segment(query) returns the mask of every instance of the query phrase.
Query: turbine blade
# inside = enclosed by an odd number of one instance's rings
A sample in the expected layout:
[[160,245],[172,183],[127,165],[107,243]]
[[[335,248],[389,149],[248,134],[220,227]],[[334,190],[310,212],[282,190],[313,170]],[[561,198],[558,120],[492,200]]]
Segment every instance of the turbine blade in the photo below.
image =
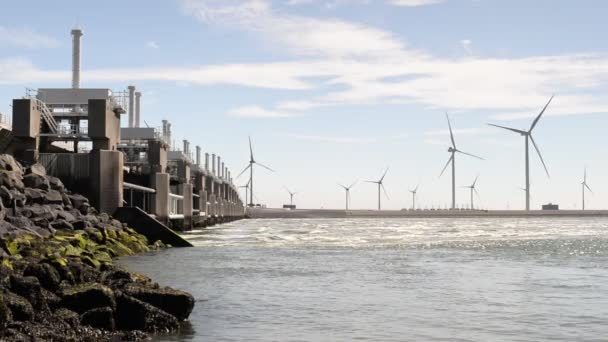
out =
[[349,190],[355,186],[358,182],[358,180],[354,182],[348,187]]
[[254,160],[253,156],[252,145],[251,138],[249,135],[249,141],[250,155],[250,159],[253,160]]
[[548,177],[550,178],[550,176],[546,165],[539,149],[535,141],[532,136],[533,135],[529,135],[530,139],[531,140],[536,151],[542,163]]
[[418,183],[415,189],[414,188],[414,193],[416,193],[419,187],[419,185]]
[[584,183],[586,183],[587,177],[587,173],[586,169],[587,171],[586,167],[584,170]]
[[383,184],[381,182],[380,185],[386,197],[386,198],[390,200],[390,199],[386,190]]
[[526,132],[522,130],[511,128],[504,126],[497,125],[493,124],[488,124],[489,126],[493,126],[499,128],[512,131],[521,134],[525,134]]
[[448,115],[446,111],[446,118],[448,123],[450,135],[451,140],[453,149],[456,149],[455,139],[454,138],[452,129],[450,120]]
[[236,178],[238,179],[242,174],[243,174],[250,168],[252,164],[250,164],[240,173],[239,174]]
[[482,160],[486,160],[483,158],[478,156],[465,152],[458,150],[456,150],[456,152],[466,155]]
[[363,182],[370,183],[379,184],[379,182],[375,181],[365,181]]
[[476,176],[476,177],[472,185],[473,189],[474,188],[477,182],[479,176]]
[[584,186],[592,193],[593,193],[592,189],[585,183],[584,182]]
[[440,176],[438,177],[441,177],[449,165],[451,163],[453,159],[453,155],[451,155],[449,159],[448,160],[448,161],[441,172]]
[[384,179],[389,169],[389,168],[388,166],[384,173],[382,177],[379,182],[382,182]]
[[346,190],[347,190],[347,187],[339,183],[336,184],[338,185]]
[[545,106],[540,113],[533,122],[529,130],[529,132],[533,132],[531,131],[533,130],[540,119],[541,117],[544,113],[554,97],[554,95],[552,95],[548,102]]
[[260,163],[256,162],[254,163],[272,172],[276,172],[274,170]]

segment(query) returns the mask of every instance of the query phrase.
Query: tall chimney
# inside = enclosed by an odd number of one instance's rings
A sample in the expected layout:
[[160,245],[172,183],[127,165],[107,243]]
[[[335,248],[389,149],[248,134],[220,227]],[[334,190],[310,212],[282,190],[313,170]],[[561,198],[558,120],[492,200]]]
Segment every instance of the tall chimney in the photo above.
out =
[[167,125],[167,144],[172,145],[172,139],[171,141],[172,136],[171,127],[172,126],[170,122],[168,122]]
[[162,120],[162,138],[166,143],[167,139],[167,125],[168,121],[166,120]]
[[140,92],[135,92],[135,98],[136,106],[134,120],[134,127],[140,127],[140,123],[141,105],[141,99],[142,93]]
[[201,148],[198,144],[196,147],[196,165],[200,167],[201,165]]
[[80,82],[81,60],[81,38],[83,34],[82,30],[78,29],[73,29],[71,32],[73,44],[72,75],[72,88],[76,89],[80,88]]
[[212,174],[215,175],[216,175],[216,155],[214,154],[213,153],[211,157],[212,165]]
[[188,151],[188,142],[185,138],[183,141],[183,154],[186,155],[187,155]]
[[221,167],[221,178],[224,179],[225,179],[225,174],[226,168],[225,170],[224,162],[222,162]]
[[129,94],[128,115],[128,127],[130,128],[134,127],[134,100],[135,86],[131,85],[129,86],[128,87]]
[[208,171],[209,171],[209,153],[205,153],[205,170]]

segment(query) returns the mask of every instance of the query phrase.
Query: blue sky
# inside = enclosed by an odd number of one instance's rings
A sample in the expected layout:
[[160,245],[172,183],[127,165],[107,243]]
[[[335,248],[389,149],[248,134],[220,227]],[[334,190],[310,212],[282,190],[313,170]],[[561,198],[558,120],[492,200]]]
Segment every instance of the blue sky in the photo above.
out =
[[[553,93],[557,96],[534,132],[552,176],[547,179],[537,156],[531,154],[532,206],[553,201],[568,209],[580,205],[580,183],[585,165],[594,194],[587,197],[589,208],[602,208],[608,197],[608,184],[603,178],[608,166],[602,154],[608,147],[604,132],[607,125],[608,51],[602,33],[608,30],[606,1],[538,0],[286,0],[64,1],[3,1],[0,12],[0,112],[10,113],[10,99],[22,96],[26,87],[67,87],[70,83],[70,29],[77,25],[84,29],[82,86],[122,89],[133,83],[142,91],[142,118],[155,127],[165,118],[171,120],[177,140],[186,137],[205,151],[220,153],[236,175],[248,160],[247,135],[252,135],[257,160],[276,169],[276,174],[256,169],[256,198],[272,207],[289,201],[284,186],[303,192],[295,197],[300,208],[344,207],[344,193],[335,183],[379,178],[384,168],[391,166],[385,182],[391,200],[383,199],[384,208],[398,209],[412,205],[408,189],[420,184],[418,201],[421,206],[446,206],[450,199],[450,174],[437,178],[448,157],[449,139],[444,111],[451,115],[459,148],[486,158],[483,162],[462,155],[457,158],[457,184],[464,187],[479,175],[478,186],[484,208],[523,208],[524,198],[523,137],[486,126],[488,122],[525,129]],[[362,182],[352,190],[352,208],[375,208],[375,186]],[[457,203],[468,203],[468,190],[458,188]]]

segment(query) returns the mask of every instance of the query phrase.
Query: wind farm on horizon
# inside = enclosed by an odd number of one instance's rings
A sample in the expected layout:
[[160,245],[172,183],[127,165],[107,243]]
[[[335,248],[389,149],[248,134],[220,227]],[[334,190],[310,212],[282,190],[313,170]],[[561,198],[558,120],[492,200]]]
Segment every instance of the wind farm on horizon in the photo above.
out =
[[[449,135],[449,145],[447,150],[450,155],[447,162],[439,174],[440,179],[450,166],[451,172],[451,189],[450,204],[420,206],[417,202],[417,196],[421,185],[419,181],[414,188],[406,189],[411,195],[411,204],[402,206],[399,211],[476,211],[490,212],[484,206],[477,186],[480,174],[476,175],[472,182],[467,185],[457,185],[457,178],[456,155],[462,155],[481,162],[486,162],[486,159],[476,154],[466,152],[457,146],[455,133],[449,114],[445,113]],[[490,123],[486,125],[515,133],[524,137],[524,187],[520,188],[525,194],[524,208],[508,210],[519,212],[532,212],[531,201],[530,158],[529,147],[531,142],[548,179],[550,179],[549,169],[533,136],[533,132],[555,97],[551,96],[540,112],[535,117],[528,129],[519,129]],[[253,166],[258,165],[274,174],[274,170],[262,164],[256,162],[253,156],[253,150],[251,137],[249,137],[249,145],[250,159],[249,163],[237,178],[237,179],[249,170],[249,178],[245,184],[239,187],[245,189],[245,197],[249,196],[248,208],[266,208],[265,204],[254,204],[253,179]],[[382,210],[382,198],[390,199],[384,181],[391,167],[386,167],[378,180],[366,180],[362,182],[376,186],[377,200],[377,206],[375,210],[379,212],[387,210]],[[351,189],[360,182],[356,181],[347,186],[338,181],[336,190],[342,188],[345,192],[345,202],[342,211],[349,212],[357,210],[362,211],[368,211],[372,209],[352,209]],[[586,193],[593,193],[587,182],[587,169],[585,165],[581,184],[582,196],[582,205],[574,211],[587,211],[585,199]],[[457,204],[457,188],[467,189],[469,199],[466,204]],[[289,196],[289,205],[285,204],[284,208],[295,209],[294,196],[300,192],[292,192],[289,188],[284,187]],[[548,207],[543,205],[542,210],[557,209],[556,205],[549,203]],[[325,209],[329,210],[339,210],[337,209]],[[325,208],[321,205],[321,209]]]

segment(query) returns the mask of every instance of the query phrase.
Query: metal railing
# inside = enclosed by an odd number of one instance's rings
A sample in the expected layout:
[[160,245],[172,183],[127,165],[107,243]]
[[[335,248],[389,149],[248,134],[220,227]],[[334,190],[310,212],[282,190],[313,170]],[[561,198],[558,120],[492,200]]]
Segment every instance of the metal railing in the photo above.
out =
[[142,186],[125,182],[123,184],[123,201],[127,206],[134,207],[138,207],[147,213],[151,213],[152,208],[152,204],[155,200],[156,190]]

